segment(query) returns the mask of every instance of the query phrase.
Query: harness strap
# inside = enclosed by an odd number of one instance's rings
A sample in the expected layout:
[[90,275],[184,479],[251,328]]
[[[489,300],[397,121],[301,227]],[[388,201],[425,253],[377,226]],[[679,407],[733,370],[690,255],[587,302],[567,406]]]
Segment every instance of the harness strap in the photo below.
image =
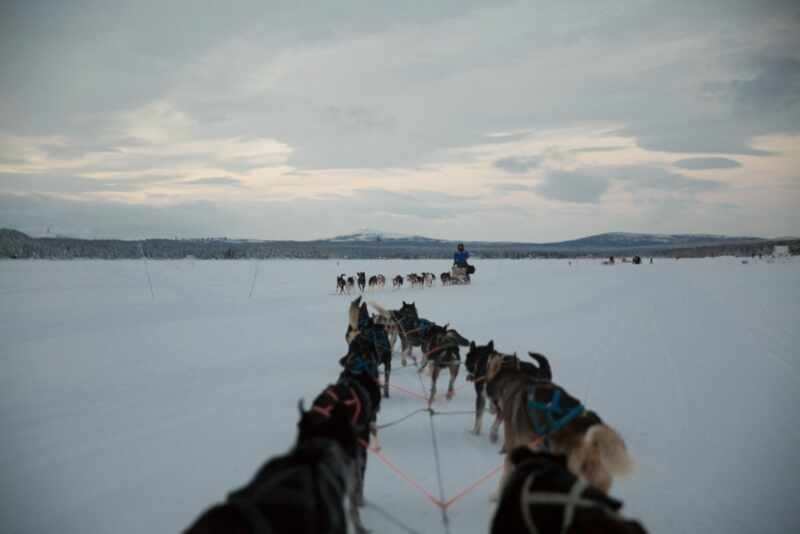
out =
[[574,518],[575,510],[575,506],[579,499],[584,489],[587,487],[588,483],[582,479],[577,478],[568,495],[569,503],[565,509],[563,514],[562,527],[562,534],[566,533],[566,532],[571,525]]
[[358,396],[352,387],[350,387],[349,390],[351,394],[351,399],[343,403],[349,406],[355,405],[355,408],[352,419],[352,424],[355,426],[361,414],[362,410],[361,402]]
[[333,410],[334,404],[332,404],[322,408],[324,407],[316,406],[312,406],[311,410],[324,416],[330,419],[332,410]]
[[534,472],[527,477],[520,495],[521,513],[530,532],[538,534],[538,530],[533,519],[531,511],[531,505],[549,505],[556,506],[560,505],[563,509],[563,514],[561,530],[561,534],[566,534],[575,519],[576,508],[595,508],[600,509],[612,517],[618,517],[618,514],[602,504],[590,499],[582,498],[581,494],[589,487],[589,483],[577,477],[567,494],[555,492],[546,492],[534,491],[532,488],[538,473]]
[[579,403],[564,415],[558,418],[555,418],[563,413],[560,403],[561,399],[561,389],[556,389],[550,401],[545,403],[534,400],[535,398],[536,387],[532,385],[529,390],[528,407],[544,413],[547,420],[545,427],[541,427],[531,415],[531,419],[537,433],[546,436],[563,428],[583,413],[585,409],[583,405]]

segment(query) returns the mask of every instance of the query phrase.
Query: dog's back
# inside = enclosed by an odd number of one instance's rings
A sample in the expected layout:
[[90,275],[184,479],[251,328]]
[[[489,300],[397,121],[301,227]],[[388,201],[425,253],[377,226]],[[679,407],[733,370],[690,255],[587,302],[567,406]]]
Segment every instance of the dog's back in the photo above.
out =
[[623,503],[607,496],[601,491],[576,478],[567,468],[565,457],[533,452],[524,447],[512,451],[510,458],[514,467],[502,491],[491,525],[491,534],[520,533],[557,534],[646,534],[639,522],[624,519],[619,513]]
[[204,513],[186,530],[184,534],[240,534],[311,532],[343,534],[351,532],[352,527],[349,512],[345,507],[344,500],[354,482],[352,478],[352,465],[336,442],[332,440],[317,439],[299,444],[288,454],[274,458],[265,464],[247,485],[231,493],[224,503],[216,505]]

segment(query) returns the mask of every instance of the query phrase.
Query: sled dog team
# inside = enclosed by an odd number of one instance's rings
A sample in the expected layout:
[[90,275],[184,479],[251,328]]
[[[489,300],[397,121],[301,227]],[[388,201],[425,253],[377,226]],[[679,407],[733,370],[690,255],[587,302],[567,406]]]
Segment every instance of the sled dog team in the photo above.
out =
[[[360,297],[349,305],[346,333],[347,353],[339,359],[341,371],[336,381],[324,387],[307,410],[300,400],[296,440],[291,450],[266,462],[246,485],[228,494],[225,500],[207,509],[185,532],[189,534],[365,533],[358,509],[364,504],[364,480],[369,446],[379,451],[376,421],[382,398],[389,398],[392,351],[398,338],[401,343],[401,364],[413,359],[420,372],[430,366],[431,380],[428,408],[434,399],[439,370],[448,369],[450,376],[446,397],[452,398],[459,369],[463,364],[476,393],[473,432],[480,435],[486,404],[495,416],[488,436],[494,444],[503,428],[505,463],[489,533],[574,534],[585,533],[644,534],[642,525],[619,514],[623,503],[607,495],[615,477],[630,473],[633,463],[620,434],[555,380],[549,360],[539,353],[528,353],[531,362],[497,350],[493,341],[480,345],[463,337],[455,329],[421,318],[414,303],[403,302],[402,308],[390,311],[372,303],[377,313],[371,315]],[[421,353],[419,360],[411,353],[416,346]],[[459,349],[468,350],[462,363]],[[384,371],[382,384],[378,372],[382,365]]]
[[[381,289],[386,287],[387,280],[383,273],[367,277],[365,272],[359,272],[352,276],[342,273],[336,277],[336,294],[349,295],[358,289],[359,293],[363,293],[368,289]],[[429,288],[433,286],[437,278],[435,274],[430,272],[423,272],[419,273],[411,273],[405,276],[399,274],[391,278],[392,289],[400,289],[405,285],[412,288]],[[444,286],[464,283],[468,281],[468,276],[466,272],[462,273],[460,269],[455,268],[450,272],[442,272],[439,276],[440,285]]]

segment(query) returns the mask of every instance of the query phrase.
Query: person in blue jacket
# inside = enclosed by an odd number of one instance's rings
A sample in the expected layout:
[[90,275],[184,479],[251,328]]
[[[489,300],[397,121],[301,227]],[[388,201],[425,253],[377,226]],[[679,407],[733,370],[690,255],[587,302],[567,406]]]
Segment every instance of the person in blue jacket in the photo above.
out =
[[457,246],[457,250],[454,254],[454,264],[459,267],[466,268],[468,267],[467,260],[469,257],[469,252],[465,250],[464,244],[460,242]]

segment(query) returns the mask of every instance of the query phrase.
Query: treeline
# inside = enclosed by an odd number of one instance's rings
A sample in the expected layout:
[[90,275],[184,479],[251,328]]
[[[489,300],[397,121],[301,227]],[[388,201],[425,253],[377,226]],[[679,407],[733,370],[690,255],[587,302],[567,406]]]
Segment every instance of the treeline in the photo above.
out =
[[[179,259],[191,257],[199,259],[257,259],[280,258],[308,259],[451,259],[455,244],[444,241],[395,240],[352,242],[330,241],[243,241],[224,239],[198,239],[92,240],[58,237],[34,238],[15,230],[0,229],[0,258],[30,259],[34,258],[51,259],[91,258],[98,259],[134,259],[144,257],[156,259]],[[490,259],[556,258],[600,256],[630,256],[635,254],[645,257],[700,257],[726,255],[747,256],[754,254],[771,254],[774,245],[789,245],[792,254],[800,254],[800,240],[763,240],[674,247],[667,246],[599,248],[564,247],[519,243],[467,242],[466,246],[473,256]]]

